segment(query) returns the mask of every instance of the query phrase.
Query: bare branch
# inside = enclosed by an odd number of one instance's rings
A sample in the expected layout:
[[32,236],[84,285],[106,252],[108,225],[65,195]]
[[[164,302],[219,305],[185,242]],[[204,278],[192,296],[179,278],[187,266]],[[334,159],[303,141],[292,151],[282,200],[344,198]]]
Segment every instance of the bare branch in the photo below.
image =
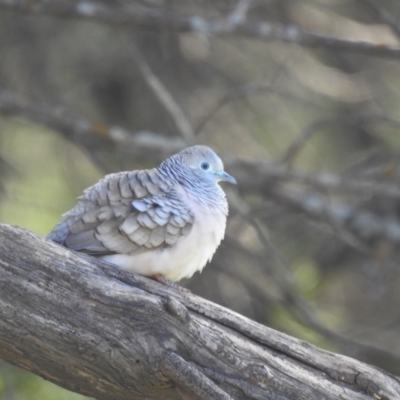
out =
[[134,42],[128,42],[124,39],[125,46],[132,59],[138,67],[145,81],[154,94],[173,120],[178,131],[182,137],[186,140],[187,144],[193,144],[195,135],[193,130],[181,107],[179,105],[163,84],[153,72]]
[[[298,184],[306,184],[318,189],[360,193],[395,199],[400,199],[400,189],[394,183],[356,178],[350,178],[328,173],[309,174],[274,163],[252,162],[230,159],[226,163],[238,180],[242,190],[276,198],[279,203],[284,198],[284,203],[294,209],[299,209],[316,218],[326,220],[335,228],[352,226],[350,230],[359,237],[365,239],[382,235],[392,241],[400,241],[400,224],[392,219],[386,221],[366,211],[359,212],[348,206],[340,203],[328,204],[319,197],[300,189],[295,193],[288,188],[270,192],[269,187],[275,187],[272,182],[281,182],[292,181]],[[21,116],[42,124],[59,132],[68,139],[89,150],[95,146],[99,146],[99,139],[104,140],[139,158],[143,157],[161,160],[167,155],[171,154],[185,147],[185,141],[174,138],[169,139],[164,136],[150,133],[133,134],[121,128],[91,122],[86,119],[72,116],[62,108],[42,104],[30,103],[12,94],[2,91],[0,95],[0,114],[4,115]]]
[[250,84],[237,87],[230,90],[218,100],[216,104],[207,112],[205,116],[201,118],[197,125],[195,129],[196,134],[200,133],[211,119],[227,104],[232,101],[239,98],[245,97],[272,92],[273,90],[270,85],[262,85]]
[[291,101],[296,101],[298,104],[310,106],[319,109],[324,109],[320,104],[305,100],[290,93],[279,92],[277,89],[273,87],[273,81],[277,77],[273,77],[270,84],[247,84],[234,87],[226,92],[215,104],[210,107],[209,111],[206,112],[204,116],[200,119],[195,128],[195,133],[199,134],[214,116],[225,106],[231,102],[238,99],[254,96],[272,94],[283,97]]
[[374,122],[383,122],[395,127],[397,130],[400,126],[400,122],[390,117],[383,115],[376,115],[372,114],[364,115],[356,115],[358,114],[345,117],[342,114],[335,117],[330,117],[314,121],[301,130],[296,138],[281,157],[281,162],[290,166],[294,163],[295,158],[313,135],[324,128],[351,127],[355,127]]
[[[347,229],[349,234],[349,241],[357,247],[356,241],[351,238],[351,232],[364,240],[381,236],[395,242],[400,241],[400,223],[391,218],[386,220],[366,211],[360,211],[339,202],[329,204],[320,197],[305,190],[279,187],[273,184],[278,182],[282,183],[290,181],[300,184],[305,184],[317,189],[355,193],[362,193],[383,198],[400,199],[400,190],[395,183],[364,179],[357,177],[352,178],[328,173],[310,174],[289,168],[280,164],[230,159],[226,163],[238,180],[241,190],[274,198],[279,202],[287,205],[296,210],[302,210],[314,218],[322,219],[331,224],[334,229]],[[21,116],[42,124],[59,132],[68,139],[90,151],[95,146],[99,146],[99,139],[110,143],[139,158],[144,156],[148,159],[161,160],[165,157],[185,147],[185,143],[182,139],[171,138],[147,132],[136,134],[128,132],[121,128],[91,122],[86,119],[73,116],[63,109],[45,104],[30,103],[10,93],[2,91],[0,95],[0,114],[4,115]]]
[[141,7],[129,6],[112,7],[104,4],[87,1],[69,2],[50,1],[40,0],[33,2],[29,0],[0,0],[0,8],[16,12],[50,15],[63,18],[77,18],[95,21],[113,25],[135,25],[140,27],[161,30],[172,30],[178,32],[192,32],[210,36],[236,36],[264,41],[277,41],[305,46],[312,48],[319,48],[391,58],[400,58],[400,48],[381,44],[377,45],[369,42],[358,42],[340,39],[309,32],[297,26],[278,23],[251,21],[232,18],[205,18],[197,15],[188,16],[171,13],[157,9],[146,9]]
[[399,39],[400,37],[400,25],[399,21],[395,18],[381,6],[380,2],[379,2],[375,0],[364,0],[373,10],[377,15],[380,21],[386,24],[391,27],[392,31],[396,34]]
[[190,294],[179,292],[142,277],[125,272],[93,258],[80,256],[24,230],[0,224],[0,357],[69,389],[101,399],[132,400],[146,398],[170,400],[182,398],[211,399],[262,399],[279,397],[301,400],[345,398],[351,400],[390,399],[400,397],[400,380],[382,371],[357,361],[319,349],[311,345],[260,325],[235,313]]
[[246,20],[248,12],[252,2],[252,0],[239,0],[235,8],[228,18],[234,21],[242,21]]
[[150,154],[155,158],[160,160],[182,149],[186,146],[185,142],[179,138],[168,138],[163,135],[150,132],[130,132],[118,126],[110,126],[103,123],[91,121],[81,117],[76,117],[63,108],[54,106],[47,103],[36,103],[30,102],[12,93],[0,90],[0,114],[4,116],[18,116],[43,125],[60,133],[67,139],[88,150],[90,155],[92,149],[104,144],[108,146],[112,145],[121,150],[138,158],[139,159]]
[[282,162],[289,165],[292,165],[295,158],[308,141],[317,131],[326,127],[329,127],[337,125],[342,125],[346,123],[342,118],[327,118],[327,119],[315,121],[301,130],[297,137],[289,147],[281,158]]
[[[273,279],[282,292],[284,298],[274,299],[274,302],[280,303],[297,321],[313,330],[337,345],[343,350],[345,354],[351,353],[353,355],[368,352],[378,354],[381,359],[397,359],[396,355],[390,354],[380,349],[358,343],[328,328],[320,319],[318,315],[318,310],[304,298],[298,288],[292,271],[287,261],[277,248],[271,241],[269,234],[265,234],[265,228],[252,216],[258,212],[242,212],[238,210],[247,223],[254,228],[263,247],[263,251],[258,258],[256,254],[251,252],[233,237],[228,237],[228,243],[233,247],[251,255],[252,259],[257,258],[260,264],[265,265],[265,260],[269,260],[269,271]],[[256,290],[258,296],[262,298],[268,297],[264,288],[259,291],[256,286],[252,291]],[[240,280],[249,284],[255,286],[246,273],[245,276],[239,276]],[[251,206],[247,204],[244,209],[251,210]]]
[[348,231],[350,235],[356,235],[356,237],[366,242],[373,240],[385,238],[391,242],[396,243],[400,243],[400,221],[388,217],[386,218],[376,215],[369,211],[359,210],[348,205],[342,202],[332,202],[324,200],[321,196],[306,190],[298,190],[277,185],[273,185],[269,190],[270,195],[276,200],[292,209],[296,209],[317,220],[326,222],[332,226],[334,230],[339,227],[344,231]]
[[[265,190],[266,186],[271,185],[271,181],[280,182],[290,181],[298,184],[309,185],[316,189],[360,194],[373,195],[384,198],[400,199],[400,187],[394,182],[384,182],[373,179],[368,179],[360,177],[347,177],[332,173],[324,172],[313,174],[307,173],[300,170],[291,168],[276,162],[249,161],[229,159],[226,163],[233,171],[240,181],[240,187],[251,192]],[[253,177],[253,179],[248,178]]]

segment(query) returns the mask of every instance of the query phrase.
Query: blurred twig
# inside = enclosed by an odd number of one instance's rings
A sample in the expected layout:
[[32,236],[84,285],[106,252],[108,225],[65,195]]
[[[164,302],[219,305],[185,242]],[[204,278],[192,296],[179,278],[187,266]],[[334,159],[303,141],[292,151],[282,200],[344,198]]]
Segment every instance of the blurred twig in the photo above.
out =
[[133,41],[128,42],[124,40],[127,49],[132,59],[137,65],[147,84],[174,122],[177,129],[181,136],[185,139],[188,144],[193,144],[195,135],[191,126],[182,109],[164,85],[153,72],[140,51]]
[[217,113],[221,109],[227,104],[232,101],[239,98],[271,92],[273,90],[270,85],[265,85],[250,84],[237,87],[230,90],[224,95],[218,101],[207,113],[204,117],[200,120],[195,129],[196,134],[199,134],[204,128],[207,124]]
[[185,142],[179,138],[167,138],[166,136],[150,132],[130,132],[118,126],[111,126],[98,122],[94,122],[84,118],[75,116],[68,112],[66,109],[45,103],[31,102],[24,99],[10,92],[0,90],[0,114],[4,116],[15,116],[24,118],[43,125],[48,128],[53,129],[69,140],[91,152],[95,148],[102,146],[112,145],[139,158],[148,157],[151,153],[154,158],[162,160],[165,156],[180,150],[185,147]]
[[[326,221],[335,227],[343,227],[363,240],[379,237],[384,237],[391,241],[400,242],[400,222],[392,218],[384,218],[367,211],[359,210],[340,202],[328,202],[318,195],[306,189],[289,187],[281,184],[291,182],[308,185],[315,189],[342,191],[358,194],[362,193],[383,198],[400,199],[400,189],[397,184],[365,179],[345,177],[328,173],[310,174],[275,163],[230,159],[226,164],[238,179],[241,190],[251,193],[257,193],[274,199],[292,209],[301,211],[317,219]],[[29,102],[9,92],[0,91],[0,114],[23,117],[55,130],[68,139],[91,152],[95,146],[101,146],[101,140],[106,141],[102,144],[111,144],[136,157],[157,160],[163,159],[166,154],[171,154],[185,147],[185,142],[180,138],[170,138],[150,132],[132,133],[120,128],[92,122],[83,118],[73,116],[64,109],[46,104],[41,104]]]
[[11,173],[15,173],[16,171],[14,167],[7,161],[1,153],[0,154],[0,194],[1,194],[7,191],[4,185],[4,180],[7,175]]
[[297,137],[290,145],[281,158],[281,161],[289,166],[293,164],[295,158],[313,135],[320,130],[327,128],[334,128],[342,126],[352,127],[354,126],[358,126],[375,121],[386,122],[398,128],[400,127],[400,122],[387,116],[379,115],[374,115],[357,115],[346,117],[342,115],[338,115],[337,117],[330,117],[315,121],[303,128],[300,132]]
[[[271,181],[279,182],[290,181],[300,184],[310,185],[315,189],[343,192],[348,192],[357,194],[374,195],[384,198],[400,199],[400,188],[398,184],[394,182],[363,178],[358,176],[354,177],[348,177],[332,173],[323,172],[314,174],[305,172],[298,169],[293,169],[279,163],[271,162],[236,160],[229,160],[225,163],[234,171],[235,176],[237,175],[241,182],[241,188],[252,192],[260,190],[260,186],[265,189],[271,185]],[[246,180],[252,175],[253,180]]]
[[338,201],[334,202],[325,200],[320,196],[307,190],[290,188],[279,185],[274,185],[268,189],[269,194],[277,201],[289,208],[293,210],[297,210],[317,220],[326,222],[335,228],[340,227],[348,231],[367,243],[371,240],[382,239],[386,239],[391,242],[400,243],[400,221],[392,216],[385,216],[377,215],[369,211],[361,210]]
[[364,0],[376,14],[381,22],[382,22],[388,25],[397,36],[399,39],[400,37],[400,22],[382,7],[381,2],[376,0]]
[[[355,356],[367,360],[371,354],[387,362],[400,362],[397,356],[377,347],[362,344],[344,336],[334,331],[325,325],[318,316],[318,311],[301,293],[297,285],[291,268],[286,259],[272,242],[265,226],[261,224],[257,217],[259,212],[242,198],[240,202],[246,202],[245,207],[235,208],[247,224],[248,224],[254,229],[263,248],[260,254],[256,252],[248,250],[236,237],[229,236],[225,239],[226,243],[237,250],[241,251],[256,260],[264,274],[269,272],[270,276],[281,291],[282,296],[274,296],[266,292],[261,279],[257,275],[250,274],[240,269],[233,272],[247,286],[251,288],[252,293],[257,293],[257,298],[262,299],[269,302],[272,301],[279,304],[297,320],[301,324],[311,329],[338,346],[347,354]],[[268,264],[270,267],[266,270],[266,260],[270,260]]]
[[96,21],[114,25],[134,25],[145,28],[161,30],[169,29],[178,32],[191,32],[209,36],[236,36],[255,39],[263,41],[279,41],[314,48],[324,48],[329,50],[342,51],[391,58],[400,58],[400,48],[381,44],[377,45],[369,42],[357,42],[309,32],[295,25],[277,23],[242,20],[242,18],[207,18],[197,15],[188,16],[169,12],[159,9],[150,9],[132,5],[128,6],[109,6],[103,3],[84,1],[70,2],[50,1],[40,0],[33,2],[29,0],[0,0],[0,9],[23,13],[44,14],[64,18],[77,18]]
[[236,5],[236,6],[234,10],[228,17],[230,19],[234,21],[245,21],[247,17],[247,14],[252,3],[252,0],[239,0]]
[[[257,215],[260,214],[256,207],[251,207],[245,199],[241,198],[240,202],[245,203],[245,207],[236,207],[236,210],[248,225],[252,227],[256,233],[259,241],[263,248],[261,257],[257,257],[258,262],[265,272],[265,259],[271,261],[269,270],[275,282],[279,287],[283,295],[281,299],[276,298],[274,301],[281,302],[284,307],[288,311],[302,324],[314,330],[323,336],[343,347],[349,346],[354,347],[356,343],[336,333],[328,328],[321,322],[315,309],[301,294],[297,285],[289,264],[285,258],[272,243],[266,227],[258,220]],[[235,241],[234,247],[242,251],[247,252],[254,257],[253,252],[250,252],[235,239],[230,237],[231,246]],[[246,279],[246,281],[251,283],[252,279]],[[272,299],[268,296],[268,300]]]
[[200,133],[211,119],[226,105],[234,100],[246,97],[268,94],[272,93],[273,94],[287,98],[287,99],[296,101],[300,104],[304,105],[305,104],[313,106],[311,107],[323,108],[320,104],[314,103],[298,97],[290,93],[286,93],[280,92],[275,88],[273,86],[274,77],[271,84],[260,84],[254,83],[237,86],[227,91],[211,108],[200,120],[195,128],[195,132],[196,134]]
[[289,147],[281,158],[282,163],[285,163],[292,166],[294,160],[297,155],[305,145],[312,135],[321,129],[337,125],[342,125],[346,122],[341,118],[328,118],[321,120],[315,121],[301,130],[297,137]]

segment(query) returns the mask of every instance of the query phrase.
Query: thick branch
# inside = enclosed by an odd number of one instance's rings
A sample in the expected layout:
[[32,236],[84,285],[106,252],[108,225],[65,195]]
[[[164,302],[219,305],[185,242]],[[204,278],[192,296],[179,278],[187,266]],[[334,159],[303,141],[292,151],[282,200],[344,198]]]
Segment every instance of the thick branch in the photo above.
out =
[[400,48],[383,45],[366,42],[356,42],[322,35],[306,31],[298,26],[267,22],[249,21],[245,18],[238,18],[236,12],[227,17],[213,18],[208,18],[197,15],[182,15],[158,9],[150,9],[132,6],[108,6],[102,3],[87,1],[67,2],[38,0],[33,2],[29,0],[0,0],[0,8],[20,12],[41,14],[64,18],[77,18],[95,21],[113,25],[135,25],[140,27],[161,30],[173,30],[179,32],[193,32],[208,36],[235,36],[266,41],[278,41],[296,44],[314,48],[319,47],[334,50],[351,52],[391,58],[400,58]]
[[0,224],[0,357],[71,390],[102,399],[212,399],[378,399],[391,399],[400,397],[400,380],[372,367],[346,357],[333,354],[258,324],[230,311],[190,294],[181,293],[145,278],[125,272],[91,258],[84,258],[22,229]]

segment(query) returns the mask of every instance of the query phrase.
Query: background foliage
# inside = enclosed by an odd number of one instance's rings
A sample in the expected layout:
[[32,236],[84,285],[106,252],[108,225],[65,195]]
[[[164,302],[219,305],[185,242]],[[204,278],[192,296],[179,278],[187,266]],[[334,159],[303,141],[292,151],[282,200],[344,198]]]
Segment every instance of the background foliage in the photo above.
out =
[[[227,170],[238,178],[238,188],[226,187],[230,203],[230,216],[226,239],[205,271],[182,283],[196,293],[270,326],[335,351],[340,352],[400,374],[400,291],[399,256],[400,226],[399,147],[400,67],[400,7],[397,1],[351,0],[178,1],[58,2],[26,3],[0,0],[0,222],[16,224],[45,235],[74,203],[75,197],[104,174],[119,170],[151,167],[169,155],[192,143],[210,144],[224,159]],[[31,399],[75,399],[82,398],[4,363],[0,363],[0,400]],[[157,17],[150,22],[142,16],[147,12]]]

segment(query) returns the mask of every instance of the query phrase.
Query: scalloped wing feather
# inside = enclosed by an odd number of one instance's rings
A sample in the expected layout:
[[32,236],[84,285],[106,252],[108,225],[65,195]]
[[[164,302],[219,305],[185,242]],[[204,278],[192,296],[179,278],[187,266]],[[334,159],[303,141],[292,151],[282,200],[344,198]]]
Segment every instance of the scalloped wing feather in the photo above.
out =
[[194,220],[194,215],[178,197],[171,184],[161,179],[156,169],[151,170],[124,172],[108,175],[91,187],[85,190],[75,207],[65,214],[61,222],[49,233],[48,238],[62,244],[71,249],[99,256],[118,253],[125,254],[137,253],[173,245],[177,242],[180,237],[188,235],[191,230]]

